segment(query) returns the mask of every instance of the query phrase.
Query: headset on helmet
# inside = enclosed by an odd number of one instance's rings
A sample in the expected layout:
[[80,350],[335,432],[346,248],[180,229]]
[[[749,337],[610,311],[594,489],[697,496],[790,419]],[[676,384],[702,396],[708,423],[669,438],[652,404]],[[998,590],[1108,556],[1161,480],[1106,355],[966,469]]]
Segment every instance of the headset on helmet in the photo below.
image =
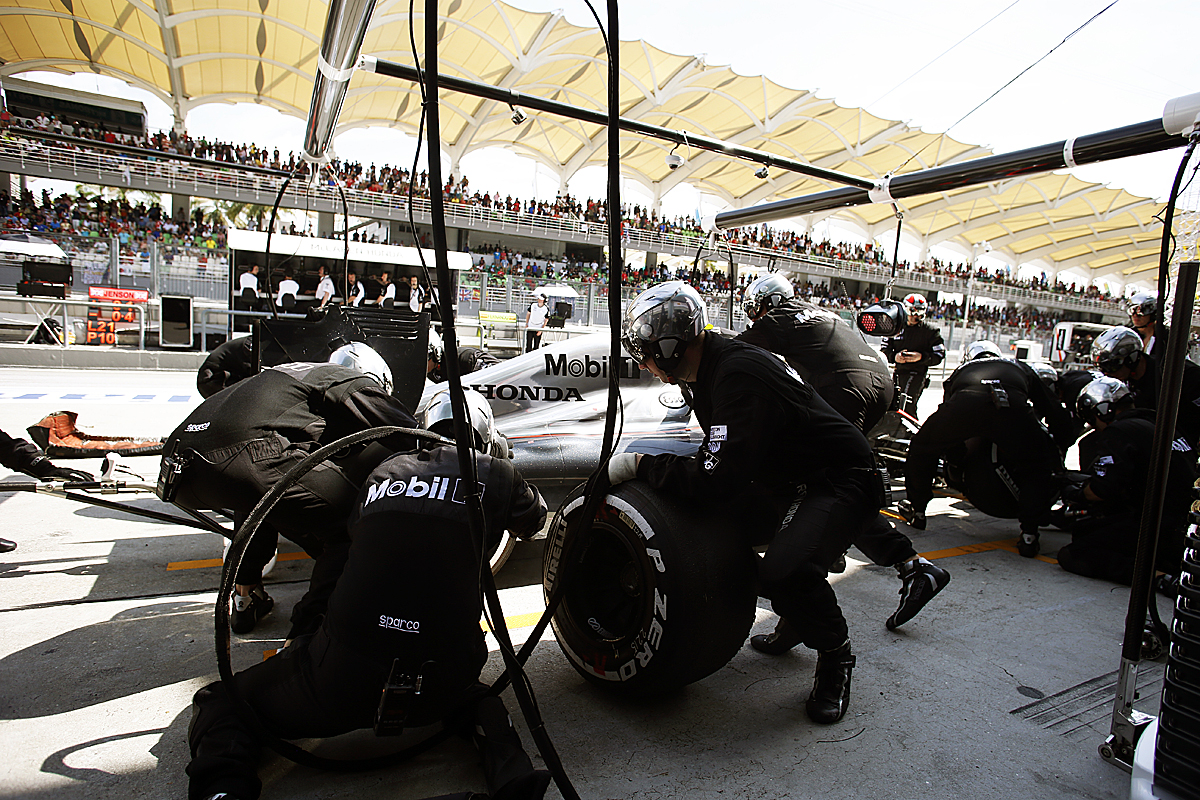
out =
[[1126,308],[1127,312],[1130,316],[1137,314],[1143,316],[1152,316],[1157,313],[1158,303],[1157,295],[1149,292],[1140,292],[1134,294],[1128,299]]
[[[499,440],[491,407],[487,401],[478,391],[471,389],[464,389],[465,399],[469,417],[468,424],[473,433],[472,447],[481,452],[497,455],[493,448]],[[439,390],[433,394],[422,415],[422,428],[454,440],[452,398],[448,387]]]
[[768,309],[768,306],[775,307],[794,297],[794,290],[791,282],[780,273],[773,273],[756,278],[746,289],[743,307],[747,316],[752,319]]
[[905,310],[906,314],[922,318],[926,315],[928,304],[927,300],[922,294],[916,293],[911,293],[904,297],[902,304]]
[[392,374],[385,360],[373,349],[363,342],[353,342],[335,350],[329,357],[329,363],[351,368],[376,380],[389,395],[393,389]]
[[977,340],[967,345],[964,358],[965,361],[971,361],[980,358],[992,357],[997,358],[1003,358],[1002,353],[997,345],[989,340]]
[[643,364],[652,359],[659,370],[668,375],[678,368],[688,344],[704,330],[707,324],[706,307],[698,292],[684,281],[670,281],[649,288],[637,295],[629,304],[622,327],[622,345],[638,364]]
[[1119,410],[1132,404],[1132,395],[1127,385],[1122,381],[1109,377],[1101,377],[1087,384],[1078,397],[1076,405],[1081,417],[1092,424],[1098,419],[1107,422],[1111,421]]
[[1141,337],[1137,332],[1127,326],[1116,326],[1098,335],[1091,345],[1091,354],[1093,362],[1098,369],[1107,374],[1123,367],[1135,368],[1140,358],[1143,350]]

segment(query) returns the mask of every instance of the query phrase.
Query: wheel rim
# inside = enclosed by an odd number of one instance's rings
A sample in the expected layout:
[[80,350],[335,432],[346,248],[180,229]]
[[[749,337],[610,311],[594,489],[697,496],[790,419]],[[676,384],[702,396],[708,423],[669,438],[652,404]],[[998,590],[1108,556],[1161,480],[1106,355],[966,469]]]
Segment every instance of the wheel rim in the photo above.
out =
[[605,521],[599,520],[593,524],[590,540],[574,573],[575,577],[562,602],[561,613],[566,626],[580,631],[589,639],[598,639],[615,648],[627,646],[638,638],[648,622],[648,611],[653,612],[653,602],[646,602],[646,595],[654,591],[649,561],[631,545],[631,532]]

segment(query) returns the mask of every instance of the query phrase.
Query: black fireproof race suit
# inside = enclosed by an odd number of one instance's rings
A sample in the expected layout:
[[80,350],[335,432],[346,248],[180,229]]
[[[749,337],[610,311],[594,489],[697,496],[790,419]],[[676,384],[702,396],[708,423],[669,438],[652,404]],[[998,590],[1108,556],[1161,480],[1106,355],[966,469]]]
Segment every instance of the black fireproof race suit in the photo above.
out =
[[[833,313],[805,301],[793,298],[769,310],[736,338],[783,356],[796,372],[837,412],[864,433],[871,430],[891,407],[895,386],[885,360],[867,342],[864,337]],[[863,531],[853,542],[872,561],[883,566],[893,566],[917,556],[910,540],[881,515]]]
[[[894,376],[897,392],[908,397],[908,402],[903,406],[904,410],[916,416],[917,403],[926,385],[928,369],[939,364],[945,359],[945,346],[940,330],[922,319],[914,324],[906,325],[901,333],[884,341],[883,352],[889,361],[895,363]],[[907,363],[896,363],[896,355],[904,350],[922,354],[919,361]]]
[[[1090,513],[1071,526],[1072,542],[1059,550],[1057,559],[1063,568],[1074,573],[1124,584],[1131,584],[1146,485],[1151,468],[1151,456],[1156,416],[1154,411],[1135,408],[1122,412],[1105,428],[1092,434],[1095,456],[1089,467],[1087,485],[1102,502],[1086,504]],[[1195,451],[1182,436],[1178,436],[1172,445],[1155,568],[1173,574],[1178,574],[1182,557],[1192,483],[1196,476]]]
[[[421,693],[405,720],[408,727],[425,726],[461,710],[470,723],[470,708],[488,652],[481,626],[480,549],[472,539],[464,498],[466,491],[454,446],[391,455],[369,475],[349,515],[350,552],[319,631],[294,641],[279,654],[234,676],[239,694],[274,733],[285,739],[329,737],[372,726],[383,686],[395,661],[400,673],[421,678]],[[262,787],[255,768],[260,744],[239,718],[221,681],[202,688],[195,696],[189,739],[193,758],[186,771],[190,777],[189,797],[198,800],[222,791],[249,800],[258,797]],[[505,528],[520,538],[539,532],[546,518],[545,502],[508,461],[476,455],[488,539],[484,550],[498,542]],[[494,792],[505,780],[502,775],[488,774],[489,789]],[[532,769],[522,752],[524,769]]]
[[[474,347],[458,347],[458,359],[460,375],[465,375],[496,364],[501,363],[498,358],[484,350]],[[444,382],[447,378],[440,363],[426,377],[434,383]]]
[[15,439],[0,429],[0,462],[5,468],[19,472],[26,473],[38,462],[43,460],[47,457],[35,444],[23,439]]
[[[771,544],[759,567],[762,594],[771,600],[774,610],[796,627],[808,647],[827,651],[841,646],[848,638],[847,626],[827,576],[828,567],[843,554],[859,532],[877,517],[883,493],[868,442],[860,431],[834,411],[814,390],[778,359],[759,348],[710,333],[705,336],[697,379],[690,387],[693,409],[706,435],[696,456],[646,455],[639,461],[638,476],[655,488],[740,518],[755,517],[761,505],[773,506],[774,534],[764,531]],[[747,535],[730,529],[729,536]]]
[[[1175,428],[1175,436],[1182,436],[1194,449],[1200,441],[1200,367],[1188,360],[1184,360],[1184,369]],[[1144,358],[1147,367],[1141,379],[1128,381],[1133,394],[1136,408],[1156,410],[1158,406],[1158,391],[1162,365],[1161,358]]]
[[[905,476],[908,499],[918,511],[923,511],[932,497],[932,485],[938,457],[950,449],[978,436],[998,445],[1019,492],[1019,517],[1022,531],[1035,532],[1042,517],[1048,512],[1056,490],[1052,475],[1061,469],[1061,455],[1073,442],[1073,426],[1066,410],[1028,365],[1001,358],[982,358],[964,363],[944,382],[944,401],[913,437],[906,457]],[[1049,434],[1039,421],[1040,416],[1046,418]]]
[[832,407],[862,431],[867,431],[874,427],[891,405],[895,387],[885,360],[870,346],[862,335],[840,319],[837,315],[808,302],[793,298],[771,309],[736,338],[783,356],[790,366]]
[[[382,425],[417,427],[413,415],[374,380],[355,370],[333,364],[295,363],[273,367],[215,394],[195,409],[168,439],[163,453],[181,455],[189,461],[179,478],[174,503],[195,510],[229,510],[238,525],[283,475],[311,452],[350,433]],[[321,463],[285,492],[246,551],[236,582],[252,586],[260,581],[262,568],[274,553],[276,533],[282,534],[316,558],[310,589],[293,611],[291,637],[313,631],[344,560],[347,547],[346,519],[363,480],[385,454],[414,447],[413,437],[396,435],[380,441],[381,447],[354,448],[340,457]]]

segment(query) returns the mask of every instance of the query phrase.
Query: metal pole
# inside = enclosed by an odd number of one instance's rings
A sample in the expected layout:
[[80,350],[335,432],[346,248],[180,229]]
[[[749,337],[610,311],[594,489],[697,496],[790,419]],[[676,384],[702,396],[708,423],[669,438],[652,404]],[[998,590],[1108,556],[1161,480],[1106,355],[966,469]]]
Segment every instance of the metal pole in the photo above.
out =
[[[732,144],[700,135],[670,129],[623,117],[611,121],[607,113],[582,108],[485,84],[477,83],[447,75],[439,75],[439,84],[445,89],[534,110],[641,134],[702,150],[712,151],[848,186],[860,187],[865,191],[873,186],[872,182],[859,176],[818,167],[808,163],[785,158],[779,155]],[[417,70],[410,66],[366,55],[360,62],[360,68],[380,74],[412,81],[418,80]],[[610,42],[616,41],[609,32]]]
[[1132,709],[1136,693],[1137,668],[1141,655],[1141,643],[1152,587],[1158,538],[1166,495],[1166,485],[1176,418],[1178,412],[1190,326],[1200,262],[1190,261],[1179,264],[1171,326],[1177,334],[1171,337],[1162,360],[1162,374],[1151,458],[1151,469],[1144,499],[1123,641],[1116,696],[1111,721],[1111,733],[1099,747],[1101,757],[1127,771],[1132,771],[1134,749],[1141,733],[1154,718]]
[[[885,180],[878,189],[846,187],[742,209],[735,209],[716,214],[715,225],[722,230],[801,216],[809,213],[881,202],[890,202],[918,195],[949,191],[968,186],[1000,181],[1008,181],[1020,176],[1051,171],[1073,165],[1078,165],[1155,152],[1185,145],[1186,138],[1166,133],[1162,118],[1005,154],[898,175]],[[1069,166],[1065,156],[1069,151],[1073,160]]]

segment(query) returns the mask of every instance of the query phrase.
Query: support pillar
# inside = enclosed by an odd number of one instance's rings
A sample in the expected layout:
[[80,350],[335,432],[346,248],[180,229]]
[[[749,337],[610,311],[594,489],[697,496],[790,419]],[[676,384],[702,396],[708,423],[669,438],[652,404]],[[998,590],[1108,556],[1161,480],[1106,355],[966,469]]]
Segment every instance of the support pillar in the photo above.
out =
[[317,212],[317,236],[320,238],[334,238],[335,232],[335,215],[331,212]]
[[191,197],[185,194],[171,193],[171,217],[177,221],[185,220],[189,218],[191,211]]

